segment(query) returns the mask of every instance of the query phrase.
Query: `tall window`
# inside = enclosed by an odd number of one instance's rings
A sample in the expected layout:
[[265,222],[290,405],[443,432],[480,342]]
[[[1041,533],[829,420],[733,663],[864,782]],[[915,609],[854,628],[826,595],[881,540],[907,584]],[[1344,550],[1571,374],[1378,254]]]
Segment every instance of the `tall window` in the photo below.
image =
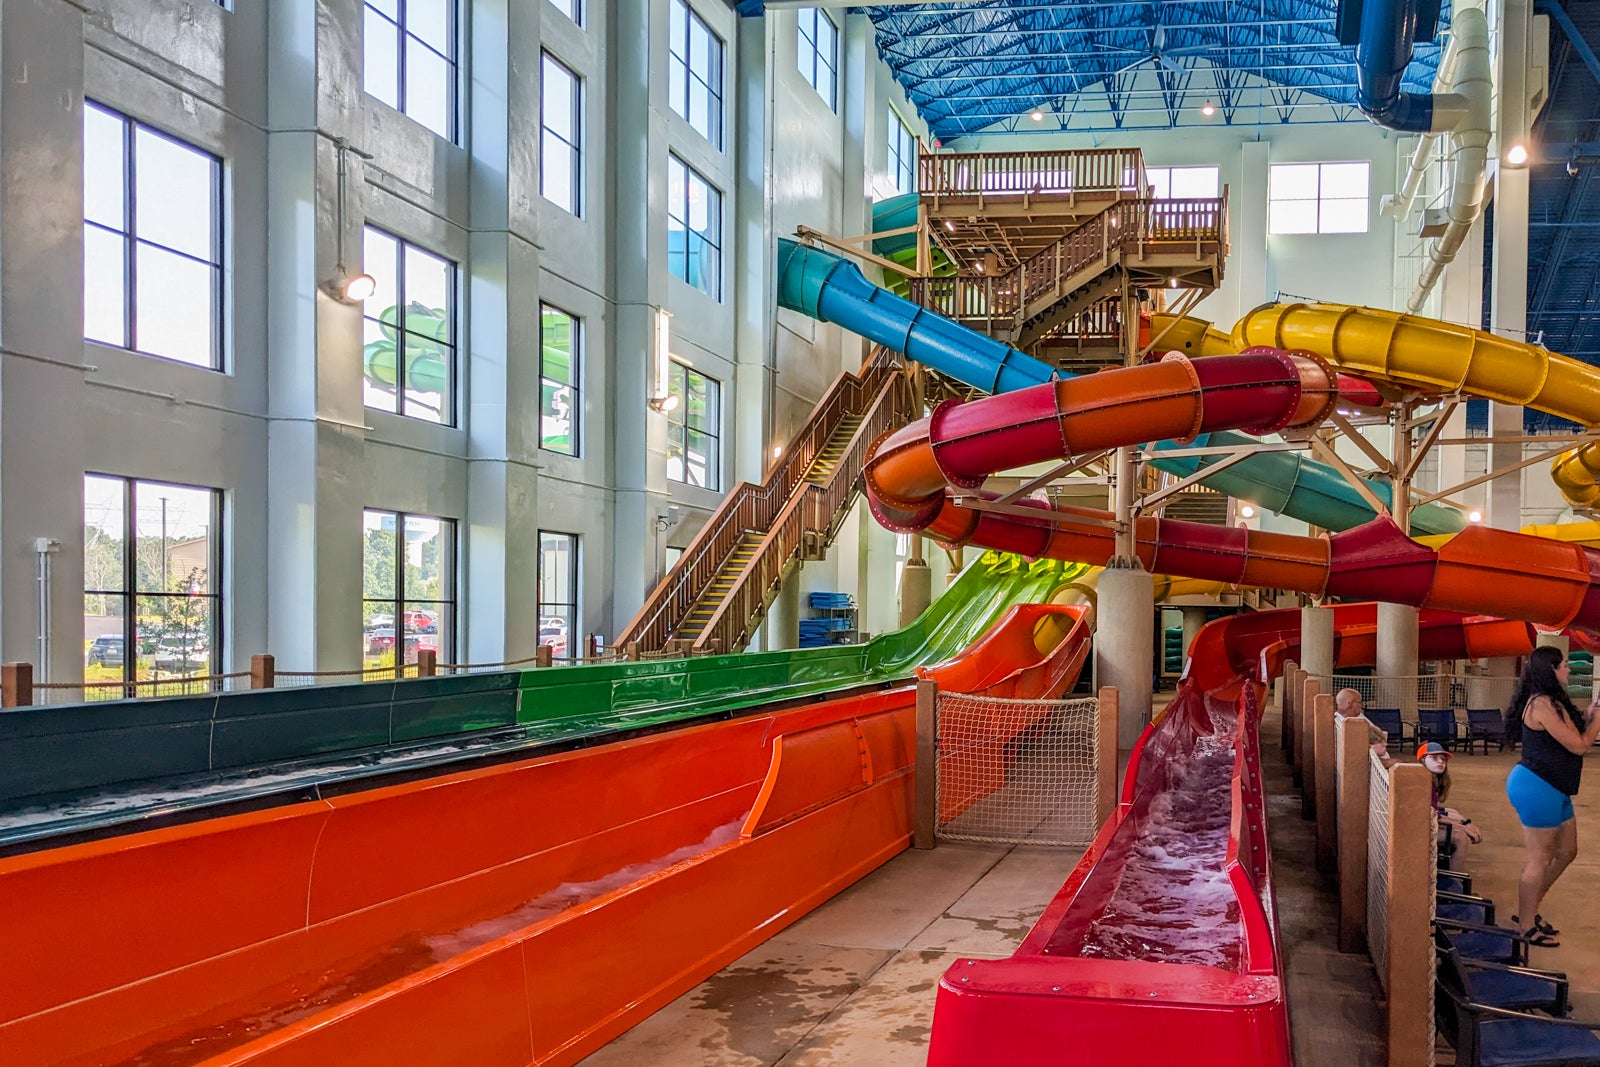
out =
[[668,156],[668,253],[670,273],[720,301],[722,297],[721,248],[722,196],[701,175],[674,156]]
[[581,28],[584,24],[584,9],[583,0],[550,0],[553,6]]
[[1191,166],[1187,167],[1146,167],[1146,181],[1153,191],[1153,197],[1161,199],[1217,198],[1220,194],[1220,168],[1213,166]]
[[888,111],[888,168],[894,180],[896,190],[903,194],[917,192],[917,148],[915,140],[910,131],[892,107]]
[[435,651],[442,661],[448,661],[455,648],[456,598],[456,529],[454,520],[389,511],[367,509],[363,516],[363,663],[368,669],[415,663],[419,652],[426,649]]
[[364,302],[364,402],[367,407],[436,423],[453,424],[456,369],[455,301],[456,271],[455,264],[376,228],[367,227],[364,232],[364,270],[377,281],[375,293]]
[[364,12],[364,53],[363,86],[365,91],[404,113],[446,139],[456,139],[458,27],[457,0],[366,0]]
[[579,538],[574,534],[541,531],[538,581],[539,595],[539,644],[551,646],[553,656],[562,657],[577,655],[582,651],[576,648],[579,578]]
[[718,149],[723,148],[723,43],[685,0],[669,0],[669,97],[671,108]]
[[1272,164],[1269,173],[1269,234],[1367,233],[1369,222],[1369,162],[1332,163]]
[[582,85],[576,74],[545,52],[542,57],[540,192],[544,197],[570,213],[581,217],[583,211],[582,196],[583,177],[582,156]]
[[581,322],[572,315],[549,305],[541,305],[541,404],[539,430],[541,448],[574,456],[579,454]]
[[84,114],[84,338],[202,367],[220,369],[222,345],[222,169],[217,157],[94,103],[86,103]]
[[837,110],[838,31],[831,19],[824,11],[814,8],[800,8],[798,12],[798,68],[807,81],[815,88],[831,110]]
[[674,361],[669,368],[669,392],[683,401],[669,414],[667,476],[672,480],[713,490],[720,489],[720,383]]
[[[221,494],[217,490],[93,474],[84,477],[84,582],[85,681],[130,681],[215,673],[221,634]],[[89,698],[123,696],[121,690],[86,690]]]

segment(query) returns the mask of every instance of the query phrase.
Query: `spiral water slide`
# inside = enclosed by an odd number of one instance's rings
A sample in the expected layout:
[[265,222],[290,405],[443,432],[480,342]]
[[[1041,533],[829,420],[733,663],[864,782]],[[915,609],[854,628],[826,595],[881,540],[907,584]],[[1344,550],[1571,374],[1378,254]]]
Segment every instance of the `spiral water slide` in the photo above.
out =
[[[840,326],[984,392],[998,394],[1066,378],[1065,374],[1049,365],[899,297],[869,282],[851,262],[788,239],[779,242],[779,306]],[[1293,452],[1268,452],[1249,457],[1207,476],[1204,484],[1218,491],[1326,529],[1344,529],[1373,519],[1375,512],[1336,470]],[[1460,512],[1432,504],[1412,511],[1411,531],[1426,534],[1453,533],[1466,525]],[[1161,455],[1181,447],[1170,440],[1157,443],[1155,467],[1181,477],[1190,476],[1217,457]],[[1194,447],[1246,447],[1256,442],[1235,432],[1221,431],[1202,435],[1191,443]],[[1369,481],[1368,486],[1378,498],[1387,501],[1391,490],[1386,481]]]

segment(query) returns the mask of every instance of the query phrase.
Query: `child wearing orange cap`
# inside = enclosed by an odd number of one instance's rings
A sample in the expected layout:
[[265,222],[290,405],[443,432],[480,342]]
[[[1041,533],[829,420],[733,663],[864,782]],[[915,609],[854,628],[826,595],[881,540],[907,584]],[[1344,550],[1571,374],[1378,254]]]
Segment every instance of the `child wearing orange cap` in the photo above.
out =
[[[1445,834],[1458,835],[1471,844],[1482,843],[1482,832],[1457,810],[1446,806],[1445,802],[1452,786],[1447,765],[1453,755],[1438,742],[1427,742],[1419,747],[1416,754],[1417,758],[1429,771],[1432,777],[1432,803],[1440,823],[1441,842],[1445,839]],[[1446,825],[1454,827],[1453,831],[1445,830]]]

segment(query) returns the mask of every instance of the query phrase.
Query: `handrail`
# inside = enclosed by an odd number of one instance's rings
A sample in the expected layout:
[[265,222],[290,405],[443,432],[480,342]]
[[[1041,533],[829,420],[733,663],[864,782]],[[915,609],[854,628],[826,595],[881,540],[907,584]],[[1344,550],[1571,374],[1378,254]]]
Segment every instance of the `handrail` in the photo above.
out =
[[1113,257],[1131,252],[1146,253],[1154,246],[1177,244],[1201,246],[1215,243],[1226,253],[1226,190],[1220,198],[1122,199],[1086,220],[1003,275],[912,279],[912,300],[956,320],[1010,320],[1015,328],[1038,311],[1029,311],[1041,299],[1057,300],[1069,294],[1065,283],[1097,263],[1109,264]]
[[903,423],[911,416],[909,396],[901,380],[893,379],[883,382],[873,402],[825,484],[808,486],[789,500],[757,548],[755,554],[712,615],[693,647],[741,648],[748,637],[749,625],[765,606],[767,593],[781,581],[785,567],[803,549],[806,533],[816,533],[829,542],[857,487],[868,451],[877,437]]
[[662,648],[692,610],[746,531],[767,531],[843,417],[863,411],[885,382],[899,375],[898,355],[878,346],[858,374],[846,371],[838,375],[809,417],[787,444],[781,461],[770,470],[760,485],[742,481],[731,490],[650,595],[613,643],[618,648],[636,641],[645,652]]
[[1146,174],[1141,149],[1134,148],[1060,150],[919,154],[919,189],[924,196],[940,197],[1099,193],[1114,192],[1142,196],[1146,193]]

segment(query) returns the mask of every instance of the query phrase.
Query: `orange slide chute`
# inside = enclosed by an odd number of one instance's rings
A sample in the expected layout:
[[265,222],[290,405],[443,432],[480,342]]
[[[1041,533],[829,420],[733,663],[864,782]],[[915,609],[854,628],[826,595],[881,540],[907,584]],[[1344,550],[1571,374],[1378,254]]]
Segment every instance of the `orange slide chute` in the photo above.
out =
[[[877,441],[864,469],[869,502],[880,523],[897,532],[922,532],[950,545],[975,544],[1034,558],[1045,557],[1104,565],[1115,552],[1112,514],[1024,499],[1005,512],[955,503],[953,485],[970,497],[989,475],[1046,458],[1068,457],[1084,447],[1099,448],[1176,435],[1174,406],[1134,376],[1185,358],[1171,355],[1160,364],[1104,371],[1090,377],[1097,387],[1086,398],[1050,385],[971,401],[945,401],[929,416]],[[1147,517],[1135,520],[1135,552],[1146,571],[1338,597],[1497,615],[1552,627],[1600,625],[1600,552],[1582,546],[1473,526],[1434,549],[1412,542],[1387,516],[1323,539]],[[1204,412],[1210,394],[1203,388],[1184,392],[1193,426],[1261,426],[1261,409],[1229,411],[1225,401]],[[1203,375],[1211,364],[1223,365],[1215,377],[1240,385],[1245,361],[1260,356],[1213,357],[1192,364]],[[1140,400],[1117,405],[1115,420],[1106,420],[1100,397],[1116,395],[1125,377]],[[1297,397],[1291,414],[1282,379],[1271,379],[1281,400],[1277,419],[1298,417],[1307,410]],[[1055,456],[1041,456],[1049,425],[1055,432]],[[1042,416],[1046,389],[1055,401],[1048,418]],[[1149,423],[1141,417],[1145,403],[1155,415]],[[1075,428],[1080,416],[1091,428],[1086,434]]]

